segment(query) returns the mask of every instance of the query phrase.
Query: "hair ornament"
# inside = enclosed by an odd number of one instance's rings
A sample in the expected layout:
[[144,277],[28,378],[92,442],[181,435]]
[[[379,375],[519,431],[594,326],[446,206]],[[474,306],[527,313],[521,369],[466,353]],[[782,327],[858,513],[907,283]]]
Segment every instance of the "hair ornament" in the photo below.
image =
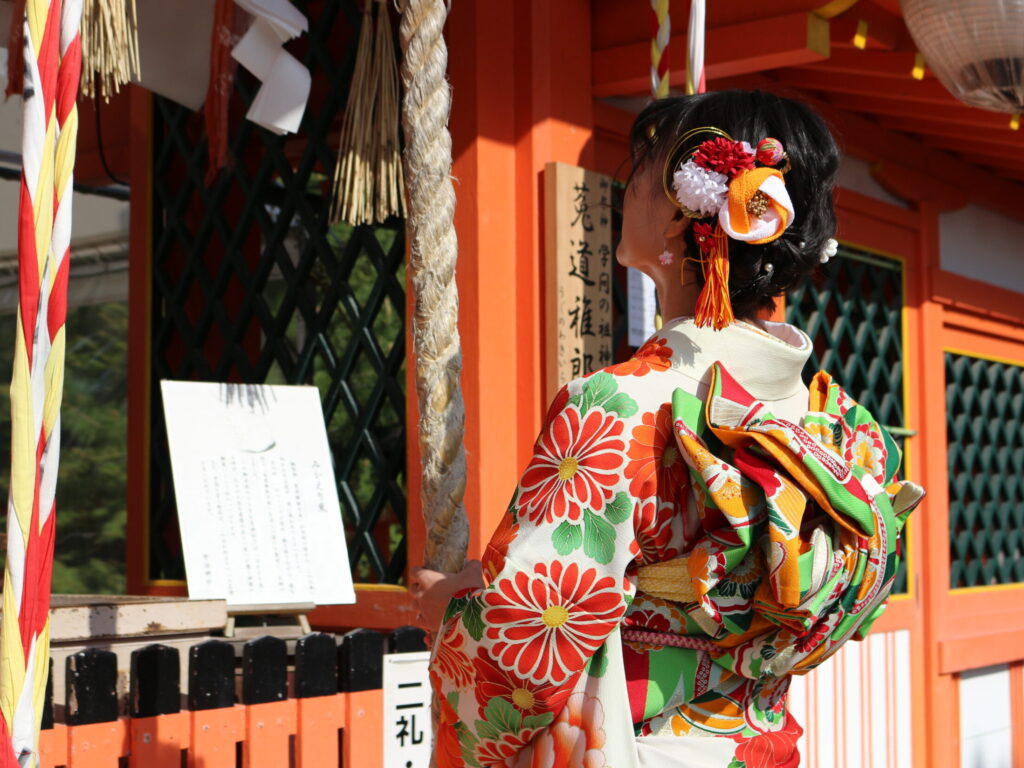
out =
[[[756,149],[747,142],[735,140],[721,129],[706,126],[689,130],[679,138],[668,154],[663,177],[665,193],[691,219],[717,219],[713,224],[696,220],[692,225],[692,232],[701,254],[700,260],[705,280],[695,311],[695,323],[701,327],[712,325],[718,331],[734,320],[728,287],[729,265],[727,239],[731,238],[755,244],[766,244],[780,237],[793,220],[795,213],[782,176],[789,170],[789,160],[781,142],[769,136],[758,142]],[[784,161],[786,165],[781,169],[774,167]]]
[[838,242],[833,238],[826,239],[826,241],[820,253],[819,259],[820,263],[825,264],[838,253]]
[[763,270],[765,274],[769,277],[773,275],[774,271],[774,266],[772,262],[768,262],[764,264]]

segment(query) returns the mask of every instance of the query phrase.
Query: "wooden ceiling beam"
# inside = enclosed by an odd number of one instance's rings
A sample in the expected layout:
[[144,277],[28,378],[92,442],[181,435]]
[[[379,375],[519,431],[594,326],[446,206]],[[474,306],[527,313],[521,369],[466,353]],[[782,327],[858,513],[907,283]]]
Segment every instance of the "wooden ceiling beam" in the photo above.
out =
[[[949,137],[924,135],[922,139],[926,145],[945,151],[950,151],[962,154],[966,153],[977,157],[1008,158],[1015,158],[1023,156],[1024,141],[1019,142],[1016,146],[1001,145],[988,142],[978,142]],[[1024,167],[1024,160],[1020,163]]]
[[844,75],[798,68],[788,68],[772,74],[781,81],[795,88],[804,90],[853,95],[875,98],[882,96],[886,98],[940,106],[951,106],[957,103],[954,98],[937,80],[929,79],[919,81],[912,78],[909,71],[904,79],[863,75]]
[[[873,50],[861,50],[850,48],[833,48],[830,58],[824,61],[803,66],[810,71],[844,75],[864,75],[887,78],[911,78],[916,59],[916,51],[911,50],[897,51]],[[931,77],[926,69],[926,79]]]
[[867,0],[861,0],[832,21],[832,42],[836,48],[850,48],[856,50],[855,41],[862,24],[866,24],[866,47],[872,49],[892,51],[915,48],[900,14],[895,14]]
[[834,96],[833,102],[850,112],[867,113],[882,116],[934,122],[941,122],[954,125],[984,128],[995,130],[1006,128],[1009,123],[1010,116],[965,106],[957,106],[959,102],[953,102],[948,106],[932,105],[923,110],[920,104],[883,96],[870,97],[853,95]]
[[[649,0],[591,0],[591,36],[593,49],[597,50],[635,43],[649,44],[651,36],[651,13]],[[812,13],[827,20],[857,4],[858,0],[758,0],[714,0],[706,5],[706,23],[708,28],[722,27],[797,13]],[[689,0],[670,0],[670,15],[674,31],[685,33],[689,14]],[[673,58],[673,63],[685,61],[685,44]]]
[[948,124],[944,122],[924,119],[898,118],[889,118],[883,117],[878,122],[888,129],[903,133],[918,134],[929,137],[942,137],[949,140],[956,140],[981,146],[990,145],[1024,150],[1024,131],[1015,131],[1006,126],[996,129]]
[[[733,76],[783,67],[791,67],[827,59],[829,55],[829,22],[813,14],[796,13],[708,29],[706,35],[706,77],[710,79]],[[592,58],[592,86],[594,97],[625,96],[650,92],[650,41],[594,50]],[[670,69],[670,86],[685,87],[685,68],[676,66]],[[675,51],[686,52],[686,36],[681,34],[671,37],[670,45]]]

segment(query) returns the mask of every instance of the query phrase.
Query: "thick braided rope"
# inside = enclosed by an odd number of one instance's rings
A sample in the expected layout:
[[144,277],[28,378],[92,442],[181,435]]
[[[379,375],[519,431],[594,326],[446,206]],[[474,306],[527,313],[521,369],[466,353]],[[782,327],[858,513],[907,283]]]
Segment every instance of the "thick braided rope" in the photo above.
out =
[[671,24],[669,10],[669,0],[650,0],[652,17],[651,66],[651,82],[652,94],[655,99],[668,97],[669,92],[669,62],[667,51],[671,34]]
[[0,725],[9,747],[0,751],[0,765],[38,766],[38,736],[48,671],[49,623],[48,618],[54,535],[54,498],[59,448],[59,409],[63,383],[64,326],[71,219],[71,189],[77,127],[76,100],[81,58],[79,31],[82,0],[28,0],[25,9],[25,81],[23,111],[23,166],[19,213],[19,300],[14,365],[11,388],[12,428],[12,461],[8,516],[8,552],[5,570],[3,617],[0,633]]
[[426,526],[425,565],[441,570],[458,571],[464,562],[468,539],[468,525],[462,502],[466,480],[466,462],[463,444],[464,406],[459,381],[462,363],[458,325],[458,299],[456,283],[457,240],[454,225],[455,194],[451,180],[451,138],[447,127],[450,109],[450,87],[446,78],[447,52],[442,32],[448,11],[443,0],[403,0],[400,30],[404,92],[402,118],[405,137],[404,164],[409,200],[407,223],[410,240],[410,264],[414,303],[412,327],[419,412],[419,443],[422,461],[422,503]]

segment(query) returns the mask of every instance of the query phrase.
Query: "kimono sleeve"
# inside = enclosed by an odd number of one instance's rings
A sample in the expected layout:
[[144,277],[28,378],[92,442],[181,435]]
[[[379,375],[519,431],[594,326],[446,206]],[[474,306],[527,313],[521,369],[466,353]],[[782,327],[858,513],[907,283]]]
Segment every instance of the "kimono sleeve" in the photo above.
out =
[[627,463],[628,419],[638,411],[635,401],[620,391],[615,375],[599,373],[563,387],[552,404],[529,463],[483,560],[488,587],[456,596],[449,605],[431,660],[431,679],[441,712],[438,755],[459,753],[466,765],[493,765],[513,756],[558,716],[594,655],[620,622],[635,592],[625,573],[637,550],[633,524],[634,507],[623,472]]

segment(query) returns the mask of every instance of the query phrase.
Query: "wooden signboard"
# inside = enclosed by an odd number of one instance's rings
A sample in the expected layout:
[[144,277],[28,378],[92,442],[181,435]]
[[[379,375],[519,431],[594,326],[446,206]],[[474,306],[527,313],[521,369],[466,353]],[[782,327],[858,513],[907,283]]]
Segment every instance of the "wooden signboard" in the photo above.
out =
[[612,364],[612,273],[614,258],[611,229],[611,177],[562,163],[550,163],[545,166],[546,356],[546,387],[549,400],[565,382]]

